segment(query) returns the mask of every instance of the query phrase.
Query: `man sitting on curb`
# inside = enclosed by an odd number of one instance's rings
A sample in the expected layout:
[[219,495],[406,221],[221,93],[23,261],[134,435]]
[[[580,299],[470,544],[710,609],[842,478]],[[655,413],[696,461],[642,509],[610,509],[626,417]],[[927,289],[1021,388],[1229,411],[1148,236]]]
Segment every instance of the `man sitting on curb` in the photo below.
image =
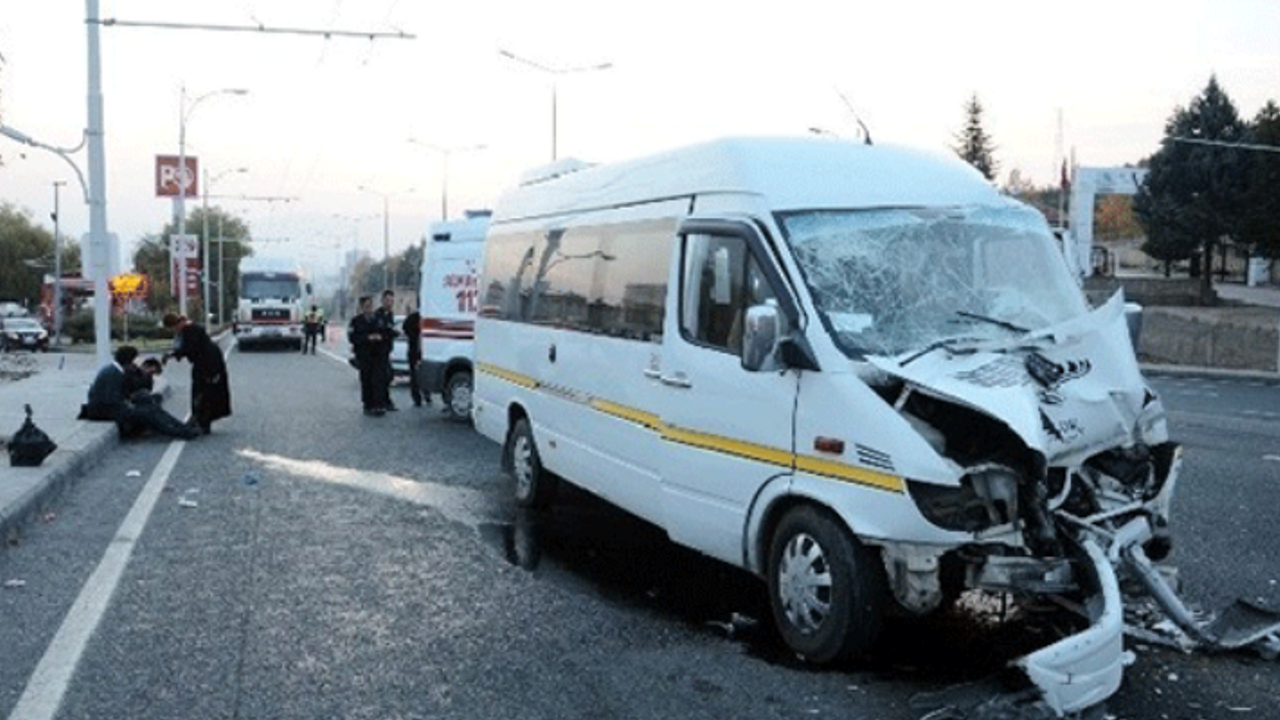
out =
[[136,348],[126,345],[117,349],[114,355],[114,362],[101,369],[89,389],[88,402],[81,407],[80,419],[115,421],[121,440],[138,437],[152,431],[168,436],[189,440],[199,436],[199,430],[182,422],[160,407],[158,398],[150,389],[152,372],[134,365],[138,352]]

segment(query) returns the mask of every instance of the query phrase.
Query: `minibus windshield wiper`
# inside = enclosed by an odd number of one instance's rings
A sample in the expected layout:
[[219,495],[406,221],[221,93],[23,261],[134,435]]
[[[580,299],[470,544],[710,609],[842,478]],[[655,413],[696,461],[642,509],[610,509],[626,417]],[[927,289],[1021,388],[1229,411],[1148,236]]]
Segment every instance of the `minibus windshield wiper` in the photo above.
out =
[[901,361],[899,365],[903,367],[928,354],[936,350],[945,348],[950,352],[955,354],[976,352],[976,348],[966,348],[962,350],[954,347],[966,343],[972,343],[981,342],[977,338],[960,336],[962,337],[952,337],[937,341],[930,344],[909,357]]
[[957,311],[956,315],[969,319],[985,322],[1017,333],[1024,334],[1031,331],[1030,329],[992,317],[965,311]]

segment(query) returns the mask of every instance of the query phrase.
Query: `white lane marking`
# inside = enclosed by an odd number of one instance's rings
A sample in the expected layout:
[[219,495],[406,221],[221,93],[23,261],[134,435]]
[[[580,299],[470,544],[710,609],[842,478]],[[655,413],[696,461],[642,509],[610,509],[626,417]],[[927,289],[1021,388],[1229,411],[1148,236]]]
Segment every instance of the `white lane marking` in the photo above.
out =
[[186,444],[179,439],[170,444],[107,548],[100,562],[82,589],[34,671],[21,697],[10,715],[8,720],[50,720],[57,712],[85,648],[106,610],[146,523]]
[[348,359],[332,352],[325,348],[318,348],[319,352],[327,357],[344,365],[348,365]]

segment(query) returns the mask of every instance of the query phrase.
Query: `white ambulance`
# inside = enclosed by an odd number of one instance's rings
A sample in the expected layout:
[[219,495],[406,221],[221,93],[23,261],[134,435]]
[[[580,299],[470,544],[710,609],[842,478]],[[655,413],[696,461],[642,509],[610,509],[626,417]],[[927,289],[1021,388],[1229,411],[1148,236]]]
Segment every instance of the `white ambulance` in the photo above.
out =
[[862,654],[875,639],[888,612],[931,613],[971,587],[1063,599],[1085,616],[1068,634],[1018,661],[1055,713],[1074,713],[1111,695],[1121,682],[1123,616],[1115,565],[1141,562],[1162,549],[1180,450],[1168,437],[1164,409],[1140,375],[1119,298],[1090,311],[1039,213],[999,193],[975,171],[954,158],[822,138],[723,140],[609,167],[556,166],[500,198],[486,240],[476,337],[475,426],[501,445],[520,505],[542,505],[560,481],[572,483],[664,529],[673,541],[760,575],[767,583],[775,621],[788,645],[815,664]]
[[486,210],[466,211],[464,219],[438,222],[430,226],[422,263],[419,303],[422,344],[422,360],[418,367],[418,381],[421,392],[441,395],[447,412],[457,420],[470,420],[473,376],[474,323],[477,309],[478,275],[484,240],[491,213]]

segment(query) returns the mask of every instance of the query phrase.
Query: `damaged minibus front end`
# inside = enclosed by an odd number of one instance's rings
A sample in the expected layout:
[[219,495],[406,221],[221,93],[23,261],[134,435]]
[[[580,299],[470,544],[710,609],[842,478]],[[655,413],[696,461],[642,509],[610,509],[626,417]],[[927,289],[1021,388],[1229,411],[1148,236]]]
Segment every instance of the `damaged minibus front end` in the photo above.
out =
[[1168,439],[1163,407],[1139,376],[1128,339],[1120,296],[1098,309],[1002,346],[947,346],[922,354],[867,358],[895,393],[894,405],[942,456],[958,464],[959,481],[954,487],[914,481],[908,487],[923,515],[937,526],[970,534],[973,540],[952,553],[964,561],[966,586],[1023,595],[1060,597],[1087,617],[1089,627],[1017,661],[1056,713],[1071,713],[1101,702],[1119,687],[1126,656],[1123,649],[1124,617],[1117,567],[1130,546],[1137,545],[1158,558],[1168,552],[1169,507],[1178,474],[1180,448]]
[[[862,378],[931,451],[928,476],[905,479],[910,498],[927,525],[958,539],[952,544],[870,536],[862,539],[879,548],[892,594],[899,605],[915,613],[931,612],[959,589],[981,589],[1052,601],[1079,614],[1087,626],[1015,662],[1039,689],[1047,707],[1058,716],[1095,705],[1117,691],[1127,659],[1121,574],[1138,581],[1185,634],[1202,646],[1223,647],[1270,638],[1280,624],[1266,613],[1239,613],[1232,627],[1200,627],[1152,565],[1170,552],[1170,507],[1181,463],[1181,446],[1170,441],[1163,405],[1140,374],[1120,293],[1098,308],[1088,309],[1039,214],[1012,202],[1002,205],[937,209],[903,208],[795,213],[781,219],[822,324]],[[944,567],[963,579],[948,590]]]

